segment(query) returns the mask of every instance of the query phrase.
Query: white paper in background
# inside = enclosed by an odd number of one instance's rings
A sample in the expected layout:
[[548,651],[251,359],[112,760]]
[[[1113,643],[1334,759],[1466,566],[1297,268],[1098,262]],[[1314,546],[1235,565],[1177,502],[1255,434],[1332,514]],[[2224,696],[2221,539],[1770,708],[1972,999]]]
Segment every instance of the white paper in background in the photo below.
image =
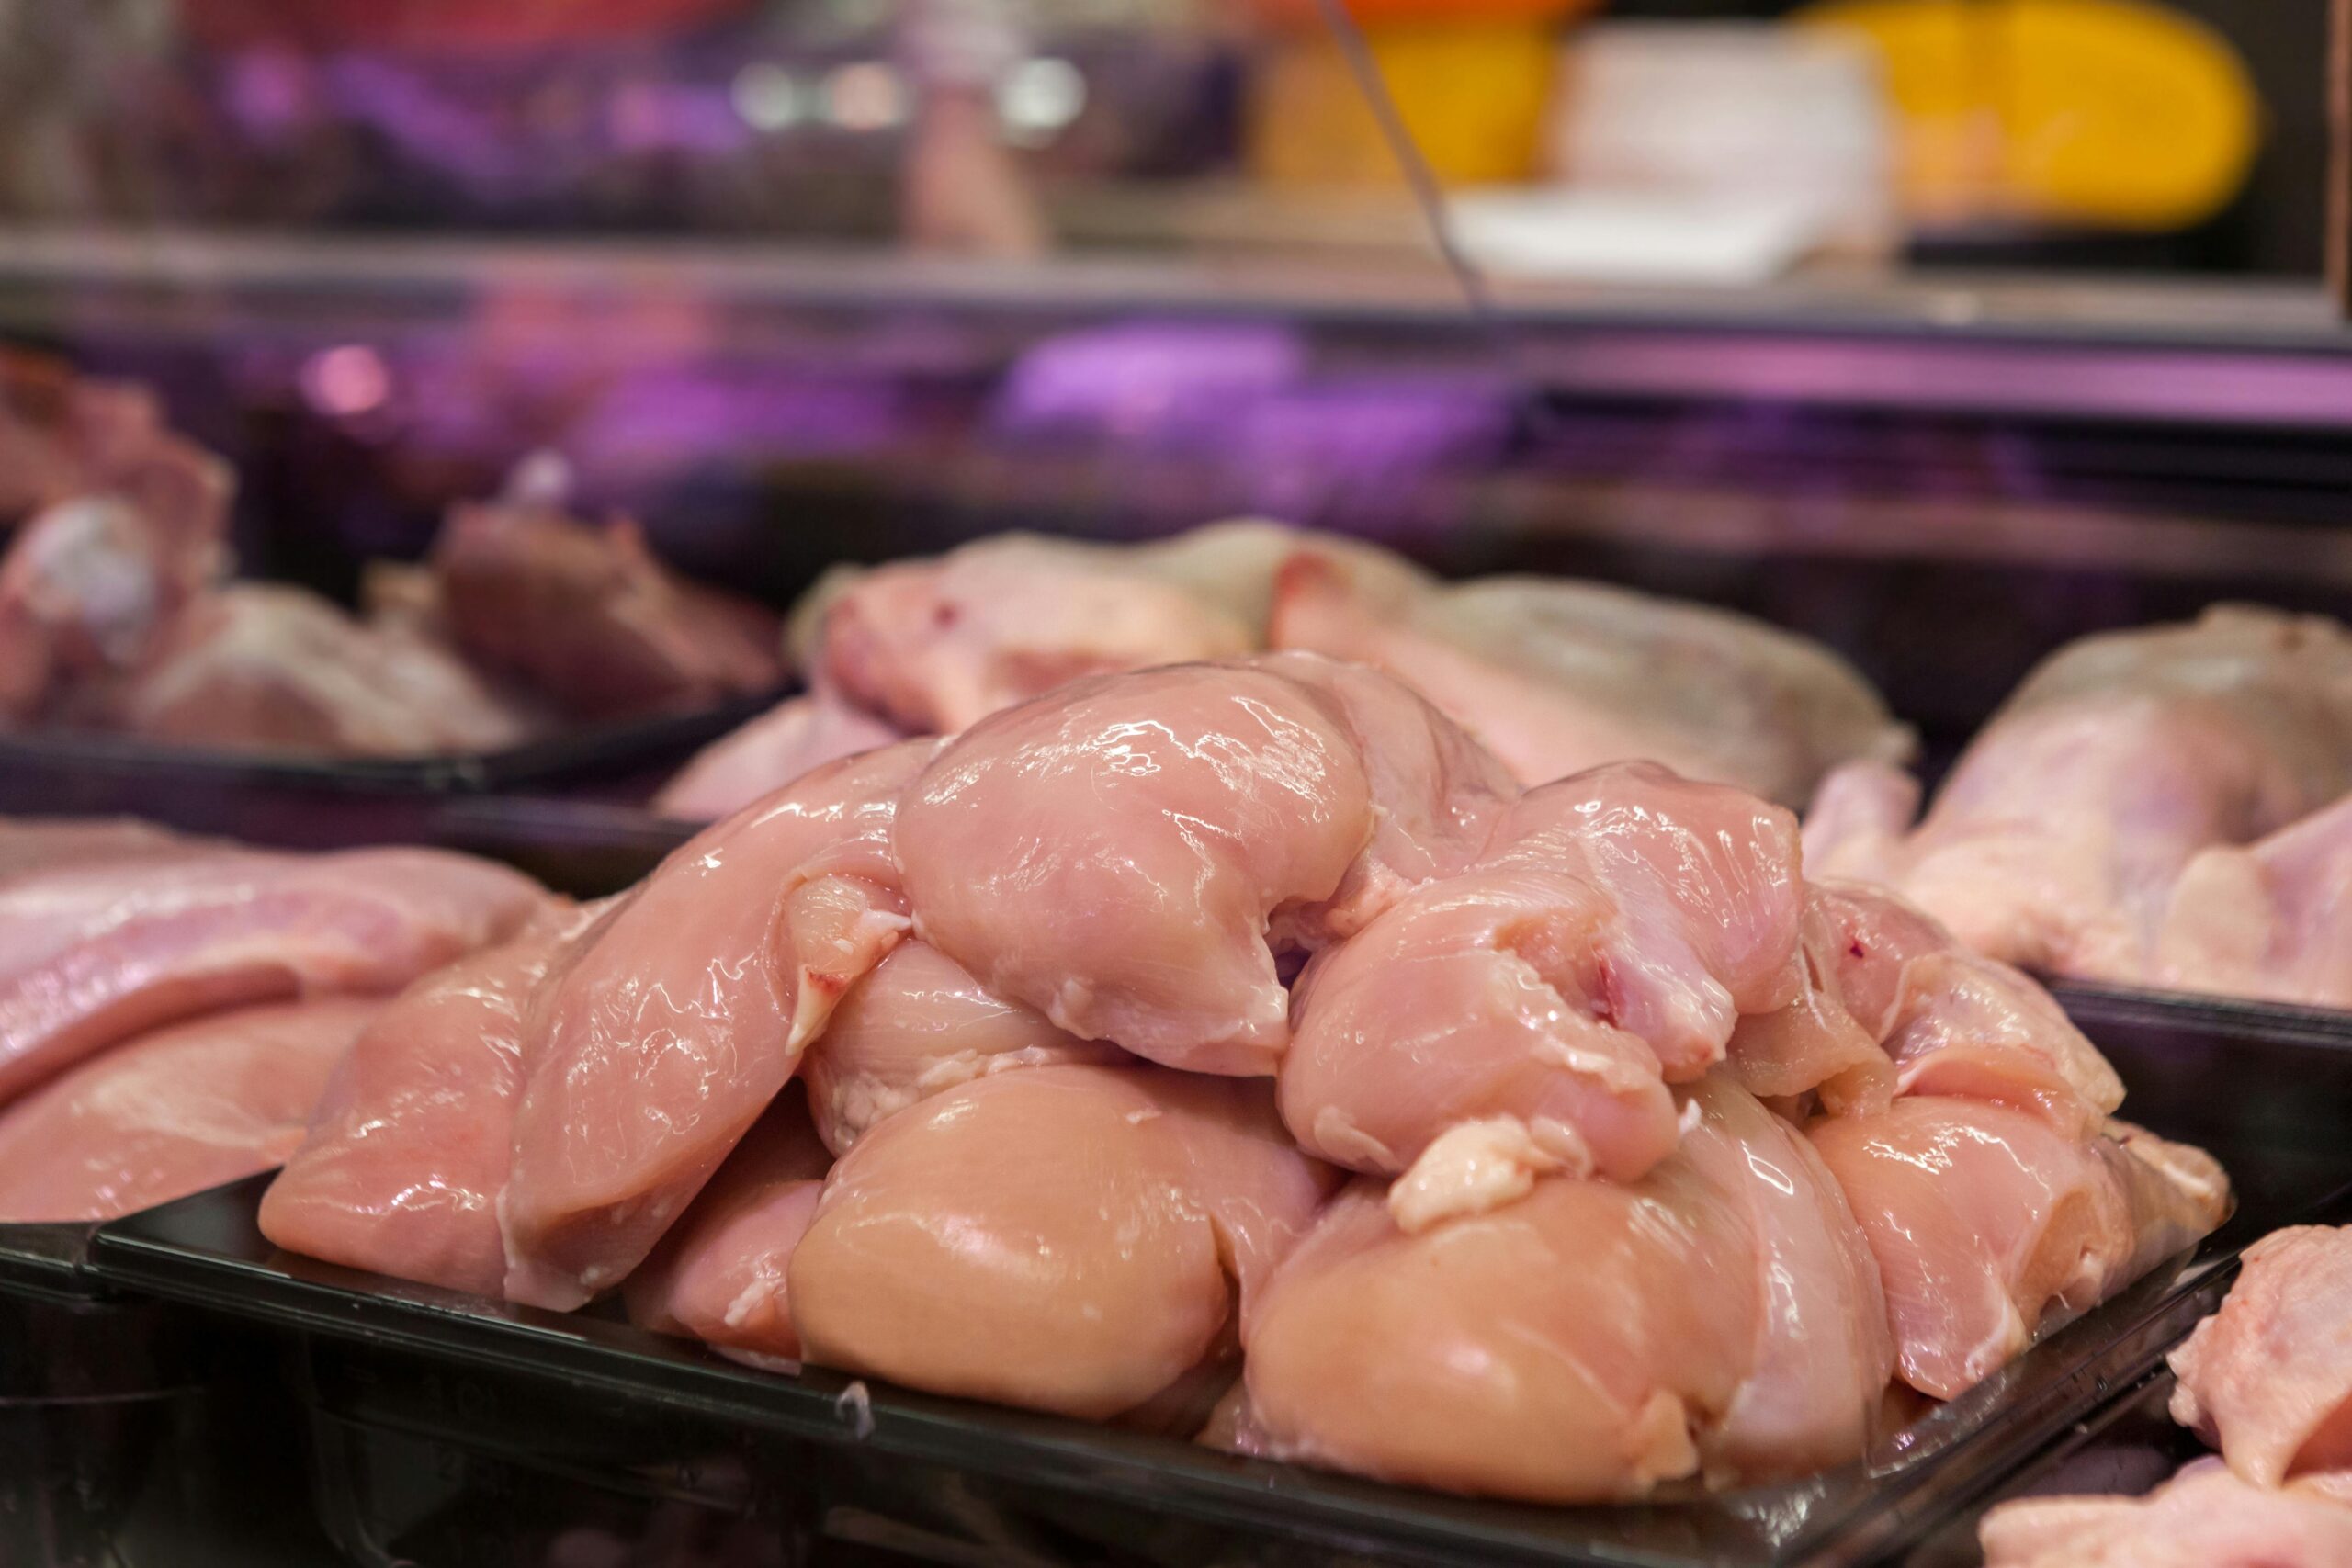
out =
[[1449,204],[1455,241],[1477,265],[1496,275],[1538,279],[1734,286],[1770,281],[1825,242],[1834,224],[1818,201],[1792,192],[1714,193],[1617,192],[1532,187],[1462,192]]

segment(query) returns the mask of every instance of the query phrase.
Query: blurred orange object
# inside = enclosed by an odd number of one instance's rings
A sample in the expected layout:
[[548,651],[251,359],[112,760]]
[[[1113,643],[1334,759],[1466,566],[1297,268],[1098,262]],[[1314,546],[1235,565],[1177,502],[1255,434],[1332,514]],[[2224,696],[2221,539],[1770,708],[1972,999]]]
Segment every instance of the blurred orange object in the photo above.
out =
[[[1555,27],[1562,6],[1547,3],[1543,19],[1480,15],[1468,5],[1459,19],[1440,21],[1429,15],[1430,0],[1349,0],[1398,14],[1418,3],[1424,19],[1366,22],[1364,31],[1371,51],[1408,130],[1438,177],[1453,185],[1522,181],[1533,174],[1549,102],[1559,76]],[[1270,39],[1253,79],[1250,110],[1250,162],[1253,175],[1270,182],[1292,185],[1394,185],[1404,176],[1340,44],[1320,28]],[[1497,8],[1534,9],[1521,0],[1501,0]]]
[[1928,220],[2024,219],[2149,231],[2185,227],[2209,217],[2232,199],[2245,181],[2260,141],[2260,105],[2245,66],[2224,40],[2205,26],[2151,0],[1826,0],[1800,14],[1807,24],[1847,29],[1872,40],[1883,57],[1888,91],[1901,120],[1899,182],[1905,209]]
[[226,49],[269,45],[302,50],[388,49],[415,52],[512,53],[555,46],[659,36],[695,28],[752,9],[758,0],[181,0],[179,10],[191,37],[208,48]]

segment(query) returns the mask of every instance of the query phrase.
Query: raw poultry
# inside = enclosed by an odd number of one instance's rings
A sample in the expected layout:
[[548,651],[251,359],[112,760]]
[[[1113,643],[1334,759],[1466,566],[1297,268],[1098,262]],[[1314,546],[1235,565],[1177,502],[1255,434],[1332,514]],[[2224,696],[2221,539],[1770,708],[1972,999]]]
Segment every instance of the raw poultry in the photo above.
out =
[[545,495],[523,494],[452,512],[427,570],[383,574],[375,612],[366,621],[303,587],[232,581],[227,534],[233,479],[226,464],[167,428],[145,392],[11,359],[0,361],[0,514],[17,526],[0,562],[0,725],[118,732],[197,747],[297,755],[409,756],[499,751],[548,733],[562,716],[592,720],[677,710],[775,686],[781,680],[780,623],[751,602],[688,583],[654,558],[625,519],[598,527],[569,518]]
[[[261,1214],[278,1245],[382,1272],[563,1310],[618,1291],[635,1319],[762,1365],[806,1359],[925,1390],[1189,1435],[1376,1476],[1501,1496],[1578,1502],[1797,1474],[1858,1457],[1877,1433],[1891,1381],[1946,1398],[2212,1228],[2229,1189],[2211,1160],[2109,1119],[2121,1086],[2039,987],[1884,892],[1805,882],[1793,818],[1759,798],[1644,763],[1607,766],[1521,793],[1499,761],[1417,694],[1374,670],[1285,651],[1069,681],[943,739],[911,739],[825,766],[704,831],[631,892],[417,983],[363,1035]],[[1917,1180],[1939,1159],[1966,1179]]]
[[1980,1529],[1988,1568],[2079,1568],[2149,1564],[2155,1568],[2336,1568],[2352,1562],[2352,1230],[2297,1226],[2265,1237],[2243,1253],[2239,1276],[2223,1303],[2169,1359],[2177,1382],[2171,1415],[2222,1451],[2191,1463],[2147,1495],[2041,1497],[2004,1504],[1986,1516]]
[[1806,825],[1808,862],[1816,874],[1882,880],[1941,919],[1980,952],[2048,974],[2164,988],[2214,989],[2293,1001],[2352,1007],[2342,877],[2352,777],[2352,633],[2327,618],[2224,605],[2192,624],[2092,637],[2060,651],[2031,674],[1973,741],[1915,828],[1916,784],[1885,766],[1861,762],[1829,776]]
[[529,880],[502,867],[440,852],[388,849],[302,856],[187,838],[127,822],[26,819],[0,822],[0,1220],[100,1220],[278,1165],[303,1139],[316,1100],[348,1048],[401,987],[535,918],[549,902]]
[[933,558],[830,573],[793,613],[792,646],[810,692],[707,749],[655,801],[658,810],[691,820],[724,813],[826,760],[878,743],[877,735],[954,734],[989,714],[1081,676],[1270,649],[1301,649],[1371,664],[1408,683],[1494,752],[1521,784],[1536,784],[1601,762],[1646,758],[1795,805],[1827,767],[1854,758],[1902,761],[1912,742],[1863,680],[1824,647],[1740,615],[1596,584],[1512,577],[1444,585],[1375,545],[1248,521],[1208,525],[1164,541],[1122,547],[1004,534]]

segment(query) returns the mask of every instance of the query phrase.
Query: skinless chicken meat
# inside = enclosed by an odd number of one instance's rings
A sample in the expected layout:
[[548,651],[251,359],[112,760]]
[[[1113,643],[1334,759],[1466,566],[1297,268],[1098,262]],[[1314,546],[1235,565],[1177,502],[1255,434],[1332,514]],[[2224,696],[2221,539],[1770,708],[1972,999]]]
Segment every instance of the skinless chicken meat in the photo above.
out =
[[644,1265],[630,1276],[623,1291],[630,1320],[658,1332],[694,1337],[753,1365],[797,1361],[802,1349],[788,1310],[787,1270],[793,1253],[813,1221],[831,1156],[818,1137],[802,1095],[788,1086],[734,1150]]
[[801,1054],[849,987],[887,954],[909,924],[889,844],[899,798],[939,745],[919,739],[832,765],[699,835],[672,854],[594,936],[537,1003],[526,1052],[531,1066],[514,1124],[512,1170],[499,1207],[509,1265],[503,1290],[514,1300],[568,1311],[618,1282],[641,1260],[797,1069]]
[[1988,1515],[1980,1529],[1987,1568],[2342,1568],[2352,1562],[2352,1509],[2299,1487],[2278,1490],[2258,1488],[2237,1477],[2217,1458],[2196,1461],[2145,1497],[2071,1496],[2027,1499],[2002,1505]]
[[749,600],[688,582],[652,556],[635,524],[620,518],[599,526],[578,522],[541,499],[526,497],[453,509],[430,557],[448,628],[459,650],[486,668],[520,678],[577,717],[608,718],[707,705],[721,698],[769,689],[783,680],[780,621]]
[[132,818],[0,818],[0,884],[52,868],[121,861],[161,862],[181,857],[209,853],[224,847],[217,841],[181,835]]
[[1537,784],[1611,761],[1654,760],[1694,778],[1732,784],[1785,804],[1802,803],[1828,767],[1854,759],[1903,760],[1913,742],[1859,674],[1818,644],[1740,615],[1594,583],[1506,577],[1444,585],[1393,559],[1374,565],[1306,548],[1282,569],[1268,641],[1373,664],[1404,679],[1499,755],[1523,784]]
[[104,1221],[257,1173],[279,1163],[294,1149],[333,1066],[382,1003],[372,999],[334,998],[221,1012],[137,1037],[67,1072],[0,1111],[0,1224]]
[[[1294,1039],[1280,1068],[1283,1113],[1306,1149],[1374,1175],[1414,1171],[1397,1190],[1416,1218],[1510,1197],[1546,1169],[1633,1180],[1674,1147],[1677,1113],[1666,1084],[1693,1080],[1719,1059],[1739,1017],[1789,1002],[1802,899],[1794,822],[1788,813],[1730,788],[1686,782],[1650,763],[1607,766],[1528,793],[1499,818],[1484,854],[1463,874],[1421,886],[1350,941],[1315,958],[1295,989]],[[1473,1122],[1484,1130],[1446,1139],[1449,1129]]]
[[2131,1140],[2071,1135],[2033,1112],[1994,1102],[1917,1096],[1896,1100],[1883,1113],[1827,1119],[1810,1129],[1815,1146],[1843,1190],[1878,1262],[1904,1382],[1937,1399],[1953,1398],[2014,1358],[2038,1332],[2087,1310],[2152,1266],[2216,1227],[2225,1212],[2227,1185],[2206,1156],[2136,1131]]
[[395,756],[496,750],[522,743],[537,731],[535,716],[496,694],[464,663],[437,644],[401,632],[371,628],[305,589],[238,582],[205,595],[178,617],[143,671],[128,681],[107,705],[115,728],[158,739],[243,749],[356,756]]
[[826,763],[887,745],[904,738],[903,731],[825,692],[792,698],[700,750],[655,796],[650,807],[658,815],[684,821],[716,820]]
[[1114,1046],[1069,1035],[1030,1009],[992,995],[956,963],[923,942],[904,941],[846,993],[805,1058],[802,1070],[818,1133],[833,1154],[845,1153],[865,1132],[885,1117],[969,1080],[1009,1070],[1061,1063],[1116,1064],[1133,1059]]
[[1098,1419],[1134,1411],[1191,1381],[1203,1364],[1230,1359],[1237,1323],[1321,1205],[1334,1177],[1295,1149],[1276,1121],[1265,1086],[1137,1066],[1061,1065],[1005,1073],[965,1084],[876,1123],[837,1165],[788,1268],[790,1311],[809,1360],[939,1393]]
[[1426,705],[1350,701],[1358,680],[1320,660],[1297,655],[1089,679],[986,720],[950,742],[908,792],[893,836],[918,933],[1001,996],[1035,1009],[1062,1029],[1187,1069],[1232,1074],[1272,1073],[1288,1037],[1288,1004],[1269,926],[1301,942],[1359,926],[1410,881],[1474,852],[1479,817],[1499,807],[1498,776]]
[[1359,1180],[1283,1265],[1244,1324],[1250,1439],[1266,1450],[1396,1481],[1559,1504],[1641,1496],[1661,1483],[1705,1472],[1724,1482],[1762,1479],[1852,1458],[1863,1447],[1886,1380],[1891,1353],[1873,1270],[1840,1194],[1792,1131],[1719,1074],[1698,1089],[1692,1130],[1682,1149],[1634,1184],[1548,1176],[1518,1201],[1412,1233],[1399,1228],[1378,1185]]
[[[2088,637],[2056,654],[2031,675],[1971,745],[1916,829],[1904,838],[1887,831],[1894,797],[1884,777],[1835,779],[1824,787],[1820,827],[1807,846],[1814,874],[1886,881],[1983,953],[2041,971],[2132,984],[2161,977],[2158,941],[2184,872],[2202,851],[2258,840],[2335,801],[2352,788],[2352,635],[2331,620],[2224,605],[2193,624]],[[2300,945],[2290,931],[2268,939],[2285,952]],[[2281,858],[2292,861],[2307,846],[2294,842]]]
[[544,905],[545,894],[520,874],[469,857],[427,850],[381,849],[302,856],[226,847],[204,853],[56,866],[0,883],[0,1103],[100,1049],[149,1029],[219,1008],[326,992],[390,993],[426,971],[512,933]]
[[423,977],[392,1000],[352,1045],[322,1096],[305,1138],[265,1195],[258,1213],[262,1233],[278,1246],[342,1265],[476,1294],[498,1295],[507,1269],[496,1205],[508,1177],[514,1109],[524,1082],[532,998],[550,973],[559,972],[595,920],[610,914],[605,906],[550,909],[508,942],[457,961]]
[[2242,1272],[2218,1312],[2204,1320],[2169,1361],[2179,1382],[2171,1406],[2173,1417],[2215,1443],[2236,1475],[2251,1484],[2272,1489],[2303,1477],[2352,1472],[2352,1229],[2294,1227],[2267,1235],[2242,1254]]

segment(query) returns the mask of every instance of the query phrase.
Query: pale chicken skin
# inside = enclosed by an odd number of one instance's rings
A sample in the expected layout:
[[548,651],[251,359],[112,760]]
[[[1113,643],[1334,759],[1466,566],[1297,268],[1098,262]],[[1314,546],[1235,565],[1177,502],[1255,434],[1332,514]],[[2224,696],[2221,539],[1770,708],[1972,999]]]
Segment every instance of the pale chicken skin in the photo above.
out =
[[2242,1271],[2223,1303],[2168,1359],[2178,1381],[2171,1414],[2219,1447],[2231,1470],[2248,1483],[2274,1488],[2301,1478],[2352,1472],[2352,1228],[2294,1227],[2265,1236],[2242,1255]]
[[258,1218],[263,1234],[280,1247],[336,1264],[492,1298],[500,1292],[507,1265],[496,1206],[508,1177],[514,1114],[526,1070],[524,1051],[533,993],[607,908],[553,909],[506,943],[457,961],[419,979],[391,1001],[353,1044],[322,1093],[305,1138],[264,1196]]
[[2151,981],[2162,988],[2252,998],[2311,1006],[2352,1009],[2352,795],[2251,845],[2210,847],[2189,862],[2174,888],[2157,936]]
[[1878,1262],[1903,1382],[1935,1399],[1953,1398],[2010,1360],[2042,1329],[2082,1313],[2219,1224],[2225,1211],[2227,1186],[2206,1156],[2139,1133],[2132,1142],[2072,1135],[2031,1111],[1995,1102],[1924,1096],[1898,1099],[1884,1112],[1825,1120],[1810,1129],[1814,1145],[1844,1191]]
[[826,763],[903,739],[905,732],[825,692],[794,697],[704,748],[655,796],[650,806],[657,814],[683,821],[710,821],[728,816]]
[[1913,742],[1861,677],[1819,644],[1732,613],[1596,583],[1504,577],[1445,585],[1398,561],[1342,560],[1312,547],[1295,554],[1280,573],[1268,641],[1372,664],[1406,680],[1501,757],[1522,784],[1534,785],[1612,761],[1655,760],[1691,777],[1734,784],[1790,805],[1803,802],[1829,766],[1853,759],[1904,760]]
[[81,1065],[0,1111],[0,1224],[109,1220],[268,1169],[292,1152],[334,1066],[382,1004],[374,998],[332,998],[220,1012],[142,1035]]
[[1850,777],[1824,785],[1820,826],[1807,845],[1814,874],[1887,882],[1984,954],[2042,972],[2134,985],[2162,979],[2161,933],[2183,874],[2202,851],[2259,840],[2340,798],[2352,787],[2352,635],[2332,620],[2222,605],[2194,623],[2084,638],[2044,661],[1972,743],[1917,826],[1905,836],[1888,829],[1894,796],[1885,780]]
[[642,1258],[796,1070],[801,1055],[849,987],[889,952],[909,924],[888,846],[899,798],[939,744],[919,739],[829,766],[693,839],[665,860],[548,987],[533,1016],[529,1074],[514,1120],[512,1168],[500,1210],[509,1264],[504,1289],[512,1300],[568,1311],[619,1282]]
[[788,1310],[787,1269],[793,1253],[813,1220],[831,1156],[818,1138],[804,1097],[789,1085],[734,1150],[656,1250],[623,1286],[630,1321],[662,1333],[693,1337],[752,1364],[797,1361],[802,1349]]
[[469,857],[430,850],[375,849],[306,855],[225,847],[158,863],[138,858],[58,866],[0,884],[0,1103],[93,1053],[146,1029],[221,1007],[324,993],[389,994],[429,969],[509,935],[544,906],[546,894],[518,872]]
[[1063,1063],[1121,1064],[1134,1059],[1108,1043],[1082,1040],[1057,1028],[1033,1010],[995,996],[958,964],[925,942],[905,940],[850,989],[805,1057],[802,1071],[818,1134],[835,1155],[845,1153],[864,1133],[885,1117],[972,1079],[1011,1070]]
[[2144,1497],[2076,1496],[2030,1498],[2004,1504],[1988,1513],[1979,1529],[1987,1568],[2342,1568],[2352,1563],[2352,1507],[2302,1488],[2265,1489],[2245,1482],[2215,1458],[2197,1461]]
[[[1602,768],[1529,793],[1499,818],[1486,851],[1466,873],[1420,887],[1349,942],[1316,958],[1295,988],[1294,1040],[1281,1066],[1281,1105],[1295,1136],[1317,1156],[1374,1175],[1404,1172],[1456,1123],[1506,1117],[1522,1131],[1517,1156],[1490,1141],[1476,1152],[1486,1167],[1518,1156],[1532,1168],[1634,1179],[1674,1148],[1677,1112],[1666,1085],[1692,1080],[1720,1058],[1741,1014],[1768,1010],[1789,1000],[1802,900],[1793,818],[1735,789],[1690,783],[1649,763]],[[1427,1191],[1446,1179],[1435,1169],[1418,1173]]]
[[[1191,1070],[1242,1075],[1272,1073],[1288,1039],[1288,1003],[1269,928],[1305,944],[1359,925],[1412,882],[1475,852],[1480,816],[1501,803],[1477,752],[1431,738],[1442,719],[1425,707],[1351,702],[1362,675],[1298,655],[1219,665],[1193,665],[1080,682],[984,721],[950,742],[909,791],[893,833],[919,934],[1001,996],[1034,1008],[1066,1031]],[[1403,736],[1358,725],[1364,718],[1404,721]],[[1391,786],[1414,797],[1383,800]]]
[[1284,1137],[1263,1085],[1156,1069],[1063,1065],[1011,1072],[969,1082],[878,1122],[836,1167],[788,1269],[790,1312],[810,1361],[933,1392],[1102,1420],[1150,1404],[1233,1353],[1238,1322],[1322,1205],[1335,1178]]
[[1378,1184],[1357,1181],[1283,1267],[1245,1323],[1249,1442],[1259,1450],[1411,1483],[1557,1504],[1641,1497],[1661,1483],[1702,1472],[1729,1484],[1851,1459],[1865,1446],[1892,1359],[1885,1322],[1863,1241],[1837,1189],[1794,1133],[1719,1074],[1702,1087],[1685,1146],[1634,1184],[1547,1176],[1519,1199],[1413,1233],[1399,1228]]

